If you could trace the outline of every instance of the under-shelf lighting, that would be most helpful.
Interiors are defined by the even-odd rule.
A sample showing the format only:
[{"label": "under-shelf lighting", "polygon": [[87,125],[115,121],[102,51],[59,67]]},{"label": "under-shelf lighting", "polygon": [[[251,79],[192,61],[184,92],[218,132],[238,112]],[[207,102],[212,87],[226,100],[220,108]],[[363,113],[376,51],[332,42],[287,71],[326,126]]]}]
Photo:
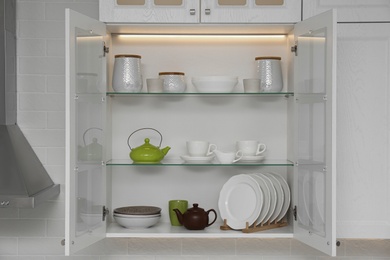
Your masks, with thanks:
[{"label": "under-shelf lighting", "polygon": [[270,34],[119,34],[118,36],[121,38],[194,38],[198,39],[203,38],[236,38],[240,39],[247,38],[255,38],[276,39],[283,39],[287,37],[286,35],[280,34],[274,34],[276,35]]}]

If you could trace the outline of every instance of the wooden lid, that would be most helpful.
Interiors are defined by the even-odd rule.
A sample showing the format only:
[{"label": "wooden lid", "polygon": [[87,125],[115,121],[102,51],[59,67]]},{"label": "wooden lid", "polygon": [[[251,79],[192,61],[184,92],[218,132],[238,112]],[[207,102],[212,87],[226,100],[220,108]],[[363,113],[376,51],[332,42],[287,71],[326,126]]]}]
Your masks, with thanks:
[{"label": "wooden lid", "polygon": [[159,72],[159,75],[180,75],[184,76],[186,74],[183,72]]},{"label": "wooden lid", "polygon": [[119,54],[114,56],[116,57],[114,58],[139,58],[140,60],[141,56],[140,55],[128,54]]},{"label": "wooden lid", "polygon": [[265,56],[263,57],[256,57],[255,60],[269,60],[267,59],[276,60],[281,60],[281,57],[269,56]]},{"label": "wooden lid", "polygon": [[161,208],[153,206],[130,206],[126,207],[116,208],[114,211],[114,213],[130,215],[149,215],[160,214],[161,210]]}]

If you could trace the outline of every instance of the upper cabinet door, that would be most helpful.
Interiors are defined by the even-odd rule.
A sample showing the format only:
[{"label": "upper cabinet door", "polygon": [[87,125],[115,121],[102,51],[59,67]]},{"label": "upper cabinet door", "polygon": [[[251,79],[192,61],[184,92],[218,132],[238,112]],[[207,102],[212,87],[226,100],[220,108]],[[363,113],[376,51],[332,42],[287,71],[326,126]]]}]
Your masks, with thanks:
[{"label": "upper cabinet door", "polygon": [[104,137],[105,125],[106,61],[104,47],[104,37],[107,29],[104,24],[68,9],[66,13],[66,179],[65,250],[65,254],[69,255],[105,237],[106,231],[105,211],[106,199],[106,186]]},{"label": "upper cabinet door", "polygon": [[104,22],[111,23],[119,22],[132,23],[199,23],[199,0],[120,0],[99,0],[99,19]]},{"label": "upper cabinet door", "polygon": [[336,184],[336,160],[336,146],[335,141],[336,135],[335,100],[336,72],[336,18],[333,10],[296,24],[294,31],[294,36],[297,47],[297,55],[294,59],[294,80],[295,130],[294,146],[295,151],[294,188],[293,201],[296,208],[296,215],[294,223],[294,237],[303,242],[327,254],[334,256],[336,252],[336,234],[335,230],[336,222]]},{"label": "upper cabinet door", "polygon": [[388,0],[373,0],[367,1],[345,0],[303,0],[303,19],[306,19],[315,15],[331,9],[336,9],[337,11],[338,22],[381,22],[390,21],[390,4]]},{"label": "upper cabinet door", "polygon": [[301,21],[301,0],[201,0],[201,9],[200,14],[202,23],[295,23]]}]

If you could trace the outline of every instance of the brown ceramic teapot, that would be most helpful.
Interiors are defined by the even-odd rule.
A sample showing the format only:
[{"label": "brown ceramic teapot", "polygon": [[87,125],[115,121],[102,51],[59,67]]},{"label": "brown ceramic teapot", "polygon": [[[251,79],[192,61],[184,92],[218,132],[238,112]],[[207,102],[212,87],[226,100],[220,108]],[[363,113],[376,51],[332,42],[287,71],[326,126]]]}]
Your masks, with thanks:
[{"label": "brown ceramic teapot", "polygon": [[[213,209],[206,211],[202,208],[198,207],[198,203],[194,203],[196,204],[193,204],[193,208],[189,208],[183,215],[178,209],[173,209],[175,212],[177,216],[180,223],[181,224],[186,228],[190,230],[202,230],[207,227],[211,225],[215,222],[217,218],[217,214],[215,210]],[[213,212],[215,216],[213,221],[209,224],[209,218],[208,216],[210,212]]]}]

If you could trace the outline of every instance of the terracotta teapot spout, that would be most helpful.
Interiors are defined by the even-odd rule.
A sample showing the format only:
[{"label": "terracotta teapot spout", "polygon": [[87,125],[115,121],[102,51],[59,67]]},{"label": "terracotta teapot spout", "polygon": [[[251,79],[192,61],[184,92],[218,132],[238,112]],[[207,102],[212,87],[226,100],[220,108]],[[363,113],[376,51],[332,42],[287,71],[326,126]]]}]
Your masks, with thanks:
[{"label": "terracotta teapot spout", "polygon": [[180,211],[180,210],[176,208],[172,210],[176,213],[176,215],[180,224],[183,225],[183,215]]}]

